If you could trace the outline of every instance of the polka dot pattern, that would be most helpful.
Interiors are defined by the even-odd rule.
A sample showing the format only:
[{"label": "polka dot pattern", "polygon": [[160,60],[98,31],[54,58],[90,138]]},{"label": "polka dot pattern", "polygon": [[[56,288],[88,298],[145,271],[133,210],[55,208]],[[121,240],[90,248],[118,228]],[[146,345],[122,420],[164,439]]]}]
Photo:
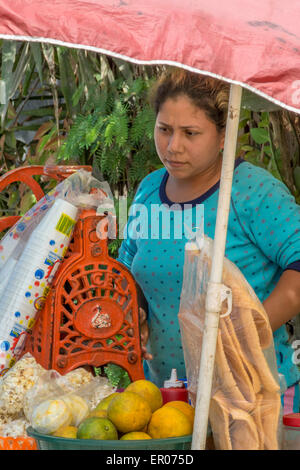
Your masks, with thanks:
[{"label": "polka dot pattern", "polygon": [[[272,292],[284,269],[290,264],[300,260],[300,210],[284,185],[270,176],[269,172],[243,161],[235,170],[233,184],[225,255],[239,267],[261,301]],[[149,238],[134,240],[129,238],[124,241],[119,253],[119,260],[129,267],[143,290],[149,305],[149,315],[150,337],[148,348],[155,358],[145,366],[145,375],[159,385],[170,375],[171,368],[177,367],[179,376],[185,376],[185,370],[178,318],[184,261],[185,238],[175,239],[175,218],[174,213],[167,231],[171,238],[163,238],[159,230],[155,231],[156,238],[151,237],[151,220],[148,221]],[[145,204],[150,212],[151,204],[163,204],[160,195],[160,186],[165,169],[154,172],[142,182],[136,197],[136,202]],[[293,349],[288,345],[286,334],[274,335],[276,353],[282,350],[284,358],[280,365],[283,374],[287,370],[291,377],[300,379],[300,373],[292,363]],[[204,229],[207,236],[214,238],[215,226],[219,192],[218,188],[204,200]],[[184,213],[191,218],[195,210],[195,206]]]}]

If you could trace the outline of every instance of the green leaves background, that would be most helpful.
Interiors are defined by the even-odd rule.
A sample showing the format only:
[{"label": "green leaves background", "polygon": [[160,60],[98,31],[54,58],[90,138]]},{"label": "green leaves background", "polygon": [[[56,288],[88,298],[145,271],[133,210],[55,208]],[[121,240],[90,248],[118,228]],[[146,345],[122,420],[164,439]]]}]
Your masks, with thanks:
[{"label": "green leaves background", "polygon": [[[152,84],[163,68],[139,66],[92,52],[45,44],[0,40],[0,175],[21,165],[84,164],[96,165],[110,185],[115,196],[124,195],[132,196],[142,178],[149,172],[161,167],[153,142],[154,113],[148,101],[148,94]],[[237,154],[257,165],[264,167],[287,185],[298,201],[300,192],[300,128],[298,116],[283,110],[247,90],[243,90],[243,104],[240,123],[240,131]],[[28,191],[16,184],[0,195],[0,215],[18,212],[22,215],[34,202],[34,198],[27,196]]]}]

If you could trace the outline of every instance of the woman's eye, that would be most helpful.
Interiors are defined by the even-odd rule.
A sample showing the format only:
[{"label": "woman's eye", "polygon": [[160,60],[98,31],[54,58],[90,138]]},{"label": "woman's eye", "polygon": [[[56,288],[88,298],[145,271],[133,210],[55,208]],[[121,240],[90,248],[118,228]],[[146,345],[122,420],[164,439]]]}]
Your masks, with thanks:
[{"label": "woman's eye", "polygon": [[188,131],[187,129],[186,134],[189,136],[193,136],[198,135],[198,132],[192,131]]},{"label": "woman's eye", "polygon": [[168,129],[164,127],[158,127],[159,130],[164,133],[167,132]]}]

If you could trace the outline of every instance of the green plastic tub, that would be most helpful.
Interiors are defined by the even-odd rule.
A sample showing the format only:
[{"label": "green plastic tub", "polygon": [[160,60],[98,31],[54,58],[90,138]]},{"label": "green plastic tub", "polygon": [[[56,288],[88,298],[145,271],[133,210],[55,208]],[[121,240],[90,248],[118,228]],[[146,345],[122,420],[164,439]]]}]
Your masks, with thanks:
[{"label": "green plastic tub", "polygon": [[38,433],[31,427],[26,429],[27,435],[36,439],[38,450],[191,450],[192,435],[174,438],[143,440],[128,440],[124,441],[120,440],[99,440],[62,438]]}]

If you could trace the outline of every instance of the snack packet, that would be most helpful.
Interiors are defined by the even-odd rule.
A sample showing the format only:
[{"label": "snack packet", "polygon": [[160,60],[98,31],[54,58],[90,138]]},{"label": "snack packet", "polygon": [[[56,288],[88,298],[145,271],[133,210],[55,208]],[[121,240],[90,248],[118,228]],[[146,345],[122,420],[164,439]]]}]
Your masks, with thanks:
[{"label": "snack packet", "polygon": [[[237,266],[224,258],[223,283],[232,292],[232,306],[228,310],[228,304],[223,303],[220,318],[216,351],[209,420],[212,430],[216,449],[227,450],[272,450],[280,448],[281,436],[280,416],[281,410],[280,390],[272,332],[267,315],[261,303]],[[188,244],[185,255],[184,273],[179,314],[179,320],[191,402],[195,407],[205,318],[205,303],[212,261],[213,241],[204,235],[200,243]]]}]

